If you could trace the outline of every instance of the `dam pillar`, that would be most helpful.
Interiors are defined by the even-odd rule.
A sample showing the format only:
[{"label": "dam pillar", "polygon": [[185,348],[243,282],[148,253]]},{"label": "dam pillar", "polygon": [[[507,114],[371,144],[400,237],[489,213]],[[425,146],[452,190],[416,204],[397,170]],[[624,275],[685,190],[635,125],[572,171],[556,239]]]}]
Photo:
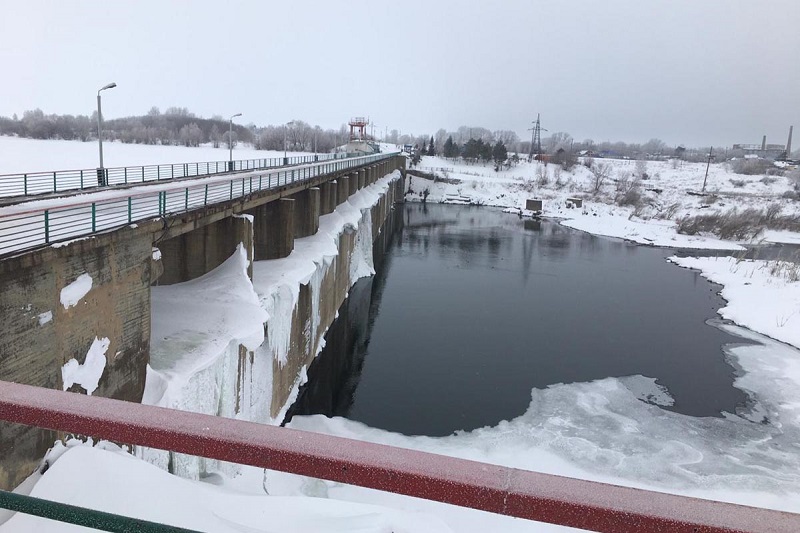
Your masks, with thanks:
[{"label": "dam pillar", "polygon": [[[28,385],[137,402],[142,399],[149,356],[151,324],[150,278],[153,261],[152,235],[128,228],[113,233],[99,234],[93,238],[76,240],[59,247],[47,247],[0,261],[0,323],[2,327],[0,338],[0,379]],[[37,469],[44,454],[63,433],[0,421],[0,489],[11,490]],[[87,365],[78,372],[78,365]]]},{"label": "dam pillar", "polygon": [[320,216],[328,214],[332,212],[334,207],[332,205],[332,196],[335,197],[336,193],[336,181],[328,181],[320,184]]},{"label": "dam pillar", "polygon": [[349,190],[349,196],[351,196],[358,191],[359,177],[358,179],[359,173],[357,172],[350,174],[349,185],[350,185]]},{"label": "dam pillar", "polygon": [[336,206],[340,205],[346,201],[350,194],[350,178],[347,176],[344,176],[337,178],[337,186],[338,192],[337,197],[337,201]]},{"label": "dam pillar", "polygon": [[[211,271],[220,265],[232,255],[240,243],[244,245],[249,259],[253,259],[253,228],[249,217],[236,216],[225,218],[214,223],[203,226],[169,239],[154,244],[160,250],[163,272],[155,282],[160,285],[166,285],[188,281],[199,277]],[[248,273],[252,280],[252,265]]]},{"label": "dam pillar", "polygon": [[358,189],[360,190],[364,188],[367,184],[366,181],[366,177],[364,173],[359,172],[358,177]]},{"label": "dam pillar", "polygon": [[287,257],[294,248],[294,214],[295,200],[288,198],[282,198],[257,207],[250,212],[254,215],[254,250],[255,260],[266,260]]},{"label": "dam pillar", "polygon": [[312,187],[304,190],[293,195],[290,197],[295,201],[294,208],[294,238],[301,238],[313,235],[318,231],[319,227],[320,205],[320,189],[316,187]]}]

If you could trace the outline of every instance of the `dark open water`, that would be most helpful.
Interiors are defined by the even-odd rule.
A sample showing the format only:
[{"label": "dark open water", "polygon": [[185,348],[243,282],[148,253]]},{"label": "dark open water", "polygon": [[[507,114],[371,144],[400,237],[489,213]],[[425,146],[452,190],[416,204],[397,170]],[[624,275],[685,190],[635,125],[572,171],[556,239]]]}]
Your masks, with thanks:
[{"label": "dark open water", "polygon": [[696,273],[665,262],[674,251],[645,247],[574,231],[552,222],[525,220],[486,208],[440,205],[407,204],[397,207],[394,238],[384,253],[376,248],[377,276],[357,282],[328,335],[326,348],[310,369],[309,382],[288,415],[319,413],[361,421],[371,426],[408,434],[441,435],[496,424],[524,413],[530,402],[531,389],[556,384],[640,374],[657,379],[676,398],[671,410],[694,416],[719,416],[722,411],[733,412],[744,405],[747,395],[732,386],[735,369],[724,361],[722,344],[742,342],[706,323],[724,303],[715,287]]}]

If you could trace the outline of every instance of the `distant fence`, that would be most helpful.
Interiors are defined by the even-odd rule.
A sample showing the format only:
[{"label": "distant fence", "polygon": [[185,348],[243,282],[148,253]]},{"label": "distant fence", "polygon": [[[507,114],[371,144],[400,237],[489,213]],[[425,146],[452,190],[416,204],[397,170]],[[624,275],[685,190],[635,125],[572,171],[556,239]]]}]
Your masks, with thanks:
[{"label": "distant fence", "polygon": [[92,169],[64,170],[9,174],[0,174],[0,197],[24,196],[93,188],[100,186],[114,186],[227,173],[296,165],[354,157],[358,155],[353,153],[337,153],[302,156],[226,161],[199,162]]}]

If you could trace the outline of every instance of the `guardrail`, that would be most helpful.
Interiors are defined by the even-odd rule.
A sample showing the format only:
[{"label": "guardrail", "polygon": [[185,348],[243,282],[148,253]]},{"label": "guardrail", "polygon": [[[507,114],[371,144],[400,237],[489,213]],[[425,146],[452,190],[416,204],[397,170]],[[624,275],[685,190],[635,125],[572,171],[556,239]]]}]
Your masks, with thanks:
[{"label": "guardrail", "polygon": [[796,514],[699,499],[539,473],[389,446],[214,416],[175,410],[0,381],[0,420],[130,444],[145,446],[366,487],[520,518],[608,533],[676,532],[709,533],[753,532],[794,533],[800,530],[800,515]]},{"label": "guardrail", "polygon": [[25,196],[74,190],[80,190],[105,186],[125,185],[190,177],[198,177],[233,172],[237,172],[344,159],[358,155],[353,153],[338,153],[301,156],[225,161],[199,162],[122,167],[69,170],[7,174],[0,175],[0,197]]},{"label": "guardrail", "polygon": [[0,256],[66,240],[84,237],[144,220],[176,214],[221,202],[233,200],[254,193],[308,180],[321,175],[349,169],[393,157],[398,153],[384,153],[340,159],[264,172],[254,171],[242,176],[227,179],[210,177],[199,182],[192,181],[182,187],[177,184],[167,184],[133,192],[123,191],[102,191],[101,196],[114,196],[93,201],[89,199],[92,195],[76,197],[50,199],[0,208]]}]

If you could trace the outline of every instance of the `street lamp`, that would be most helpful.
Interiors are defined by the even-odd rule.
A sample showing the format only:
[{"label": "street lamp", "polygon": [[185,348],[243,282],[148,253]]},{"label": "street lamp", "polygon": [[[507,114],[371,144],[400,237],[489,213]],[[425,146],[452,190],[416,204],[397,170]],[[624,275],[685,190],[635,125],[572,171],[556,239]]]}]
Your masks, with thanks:
[{"label": "street lamp", "polygon": [[284,126],[284,165],[288,165],[287,148],[287,131],[288,131],[287,127],[293,125],[294,125],[295,121],[289,121],[291,122],[287,122]]},{"label": "street lamp", "polygon": [[102,135],[102,123],[101,100],[100,92],[104,90],[116,87],[116,83],[112,82],[99,89],[97,92],[97,110],[98,132],[99,158],[99,167],[97,172],[98,186],[103,186],[107,185],[106,174],[105,174],[103,158]]},{"label": "street lamp", "polygon": [[242,116],[242,113],[238,113],[231,116],[229,120],[229,136],[228,140],[229,148],[229,171],[233,171],[234,169],[232,154],[233,141],[232,136],[232,119],[238,117]]}]

